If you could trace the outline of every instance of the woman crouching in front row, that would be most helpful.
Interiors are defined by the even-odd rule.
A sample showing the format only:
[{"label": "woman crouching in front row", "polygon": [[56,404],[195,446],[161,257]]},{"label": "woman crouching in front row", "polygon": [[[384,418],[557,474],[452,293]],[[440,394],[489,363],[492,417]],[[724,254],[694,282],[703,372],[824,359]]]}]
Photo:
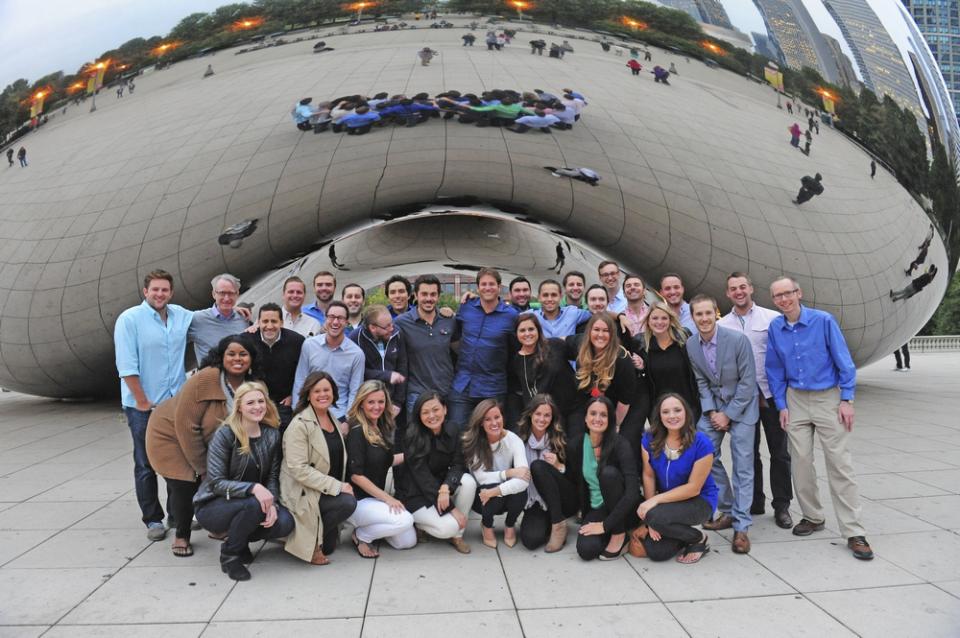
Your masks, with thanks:
[{"label": "woman crouching in front row", "polygon": [[247,581],[252,576],[245,565],[254,561],[249,542],[286,537],[294,528],[293,517],[279,502],[280,447],[279,420],[276,408],[269,399],[267,388],[260,382],[246,382],[235,390],[233,409],[213,436],[208,447],[206,479],[199,488],[193,500],[198,521],[208,530],[215,533],[226,533],[227,537],[221,547],[221,568],[232,580]]}]

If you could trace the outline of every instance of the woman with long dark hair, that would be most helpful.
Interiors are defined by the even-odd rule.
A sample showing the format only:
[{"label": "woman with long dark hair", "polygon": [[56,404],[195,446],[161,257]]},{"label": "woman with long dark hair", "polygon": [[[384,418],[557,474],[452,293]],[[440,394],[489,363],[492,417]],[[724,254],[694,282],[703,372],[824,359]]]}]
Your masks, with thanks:
[{"label": "woman with long dark hair", "polygon": [[580,504],[583,518],[577,541],[577,552],[583,560],[612,560],[622,555],[628,545],[626,532],[635,523],[635,512],[639,499],[637,464],[629,443],[616,433],[613,403],[603,395],[589,399],[586,409],[585,423],[587,432],[578,439],[568,441],[567,462],[571,464],[574,475],[579,477]]},{"label": "woman with long dark hair", "polygon": [[250,334],[225,336],[205,357],[202,369],[187,380],[178,394],[161,403],[150,416],[147,427],[146,448],[151,467],[166,480],[169,497],[170,513],[176,524],[176,532],[171,552],[177,557],[192,557],[191,529],[194,513],[192,500],[207,472],[207,447],[214,434],[233,408],[235,392],[244,382],[261,378],[259,351]]},{"label": "woman with long dark hair", "polygon": [[294,531],[287,537],[285,548],[291,554],[316,565],[325,565],[329,563],[328,555],[334,551],[339,537],[339,527],[356,509],[357,503],[352,486],[347,480],[348,459],[344,437],[330,409],[338,401],[338,388],[331,374],[318,370],[307,376],[301,389],[293,418],[283,436],[283,462],[280,475],[281,499],[293,516],[296,523]]},{"label": "woman with long dark hair", "polygon": [[567,528],[566,519],[575,514],[579,504],[576,484],[567,473],[566,444],[561,415],[555,401],[547,394],[537,394],[530,402],[523,414],[518,427],[519,437],[524,441],[526,457],[529,464],[532,482],[528,488],[521,529],[521,541],[527,549],[535,550],[546,542],[545,552],[550,553],[559,551],[566,544]]},{"label": "woman with long dark hair", "polygon": [[512,353],[508,367],[507,426],[513,428],[534,396],[547,393],[556,401],[562,415],[573,409],[576,390],[573,371],[565,356],[565,342],[561,339],[545,339],[539,318],[531,313],[522,313],[515,318],[514,334],[520,348]]},{"label": "woman with long dark hair", "polygon": [[394,438],[395,428],[388,389],[382,381],[370,380],[361,385],[347,415],[350,429],[346,442],[349,460],[348,472],[357,500],[356,509],[347,521],[355,527],[352,538],[358,553],[365,558],[376,558],[380,554],[370,544],[383,537],[394,549],[407,549],[416,545],[417,539],[413,526],[414,520],[401,501],[386,491],[386,477],[389,470],[403,463],[404,454],[394,453]]},{"label": "woman with long dark hair", "polygon": [[198,521],[208,530],[226,535],[220,554],[221,570],[235,581],[250,580],[250,573],[246,566],[254,561],[248,543],[266,539],[282,538],[292,531],[295,523],[289,512],[279,504],[280,440],[278,414],[265,385],[259,382],[247,382],[236,388],[233,408],[210,442],[207,458],[207,475],[193,499]]},{"label": "woman with long dark hair", "polygon": [[493,527],[494,516],[506,513],[504,528],[504,543],[511,548],[517,543],[515,524],[526,503],[526,491],[531,479],[523,443],[517,435],[505,429],[501,408],[494,399],[485,399],[474,408],[463,435],[463,451],[466,464],[473,475],[479,487],[472,509],[481,515],[483,544],[496,549],[497,543]]},{"label": "woman with long dark hair", "polygon": [[471,553],[471,548],[463,539],[468,514],[474,500],[477,486],[473,476],[466,471],[460,436],[445,427],[447,411],[444,400],[438,392],[430,391],[420,395],[413,407],[411,420],[405,434],[405,471],[401,473],[397,482],[397,495],[412,514],[416,527],[434,538],[445,539],[461,554]]},{"label": "woman with long dark hair", "polygon": [[648,533],[643,542],[648,557],[659,562],[677,556],[677,562],[688,564],[696,563],[709,549],[706,534],[693,527],[709,520],[717,506],[718,490],[710,473],[714,457],[712,441],[703,433],[698,431],[689,406],[683,398],[675,393],[668,393],[660,398],[653,417],[651,431],[644,435],[642,443],[644,495],[647,499],[638,507],[637,514],[648,525]]}]

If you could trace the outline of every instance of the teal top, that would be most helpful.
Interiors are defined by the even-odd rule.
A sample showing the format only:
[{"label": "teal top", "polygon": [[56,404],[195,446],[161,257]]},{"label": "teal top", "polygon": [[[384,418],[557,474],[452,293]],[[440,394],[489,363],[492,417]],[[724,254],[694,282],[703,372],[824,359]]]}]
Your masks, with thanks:
[{"label": "teal top", "polygon": [[597,509],[603,506],[604,502],[600,487],[598,472],[598,466],[589,434],[585,434],[583,448],[583,462],[582,466],[583,476],[587,484],[590,498],[590,504],[592,508]]}]

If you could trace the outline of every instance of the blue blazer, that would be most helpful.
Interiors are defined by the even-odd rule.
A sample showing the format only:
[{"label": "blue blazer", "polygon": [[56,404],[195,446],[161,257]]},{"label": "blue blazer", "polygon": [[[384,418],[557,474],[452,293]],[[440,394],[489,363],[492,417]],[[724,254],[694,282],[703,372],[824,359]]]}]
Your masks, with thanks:
[{"label": "blue blazer", "polygon": [[711,372],[704,356],[698,332],[686,341],[687,352],[696,377],[703,412],[720,410],[732,421],[754,423],[759,419],[758,392],[755,363],[749,339],[743,333],[717,326],[717,347],[716,374]]}]

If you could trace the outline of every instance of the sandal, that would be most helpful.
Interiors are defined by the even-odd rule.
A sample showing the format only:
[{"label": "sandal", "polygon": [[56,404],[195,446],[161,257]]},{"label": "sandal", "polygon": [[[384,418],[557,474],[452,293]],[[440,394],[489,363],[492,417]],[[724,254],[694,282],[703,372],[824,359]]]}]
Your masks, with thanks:
[{"label": "sandal", "polygon": [[[699,562],[702,558],[710,549],[707,537],[708,536],[704,535],[702,541],[698,543],[690,545],[683,549],[680,554],[676,557],[676,561],[683,564],[693,564]],[[696,557],[689,558],[687,557],[692,554],[697,554]]]},{"label": "sandal", "polygon": [[[379,553],[375,550],[367,543],[359,540],[355,532],[352,536],[352,540],[358,554],[365,559],[374,559],[379,557]],[[367,551],[373,553],[365,554],[362,548],[366,548]]]},{"label": "sandal", "polygon": [[188,557],[193,556],[194,552],[191,544],[187,543],[186,545],[172,545],[172,551],[173,555],[177,557]]},{"label": "sandal", "polygon": [[314,565],[328,565],[330,561],[326,556],[323,551],[321,546],[317,546],[314,551],[310,563]]}]

